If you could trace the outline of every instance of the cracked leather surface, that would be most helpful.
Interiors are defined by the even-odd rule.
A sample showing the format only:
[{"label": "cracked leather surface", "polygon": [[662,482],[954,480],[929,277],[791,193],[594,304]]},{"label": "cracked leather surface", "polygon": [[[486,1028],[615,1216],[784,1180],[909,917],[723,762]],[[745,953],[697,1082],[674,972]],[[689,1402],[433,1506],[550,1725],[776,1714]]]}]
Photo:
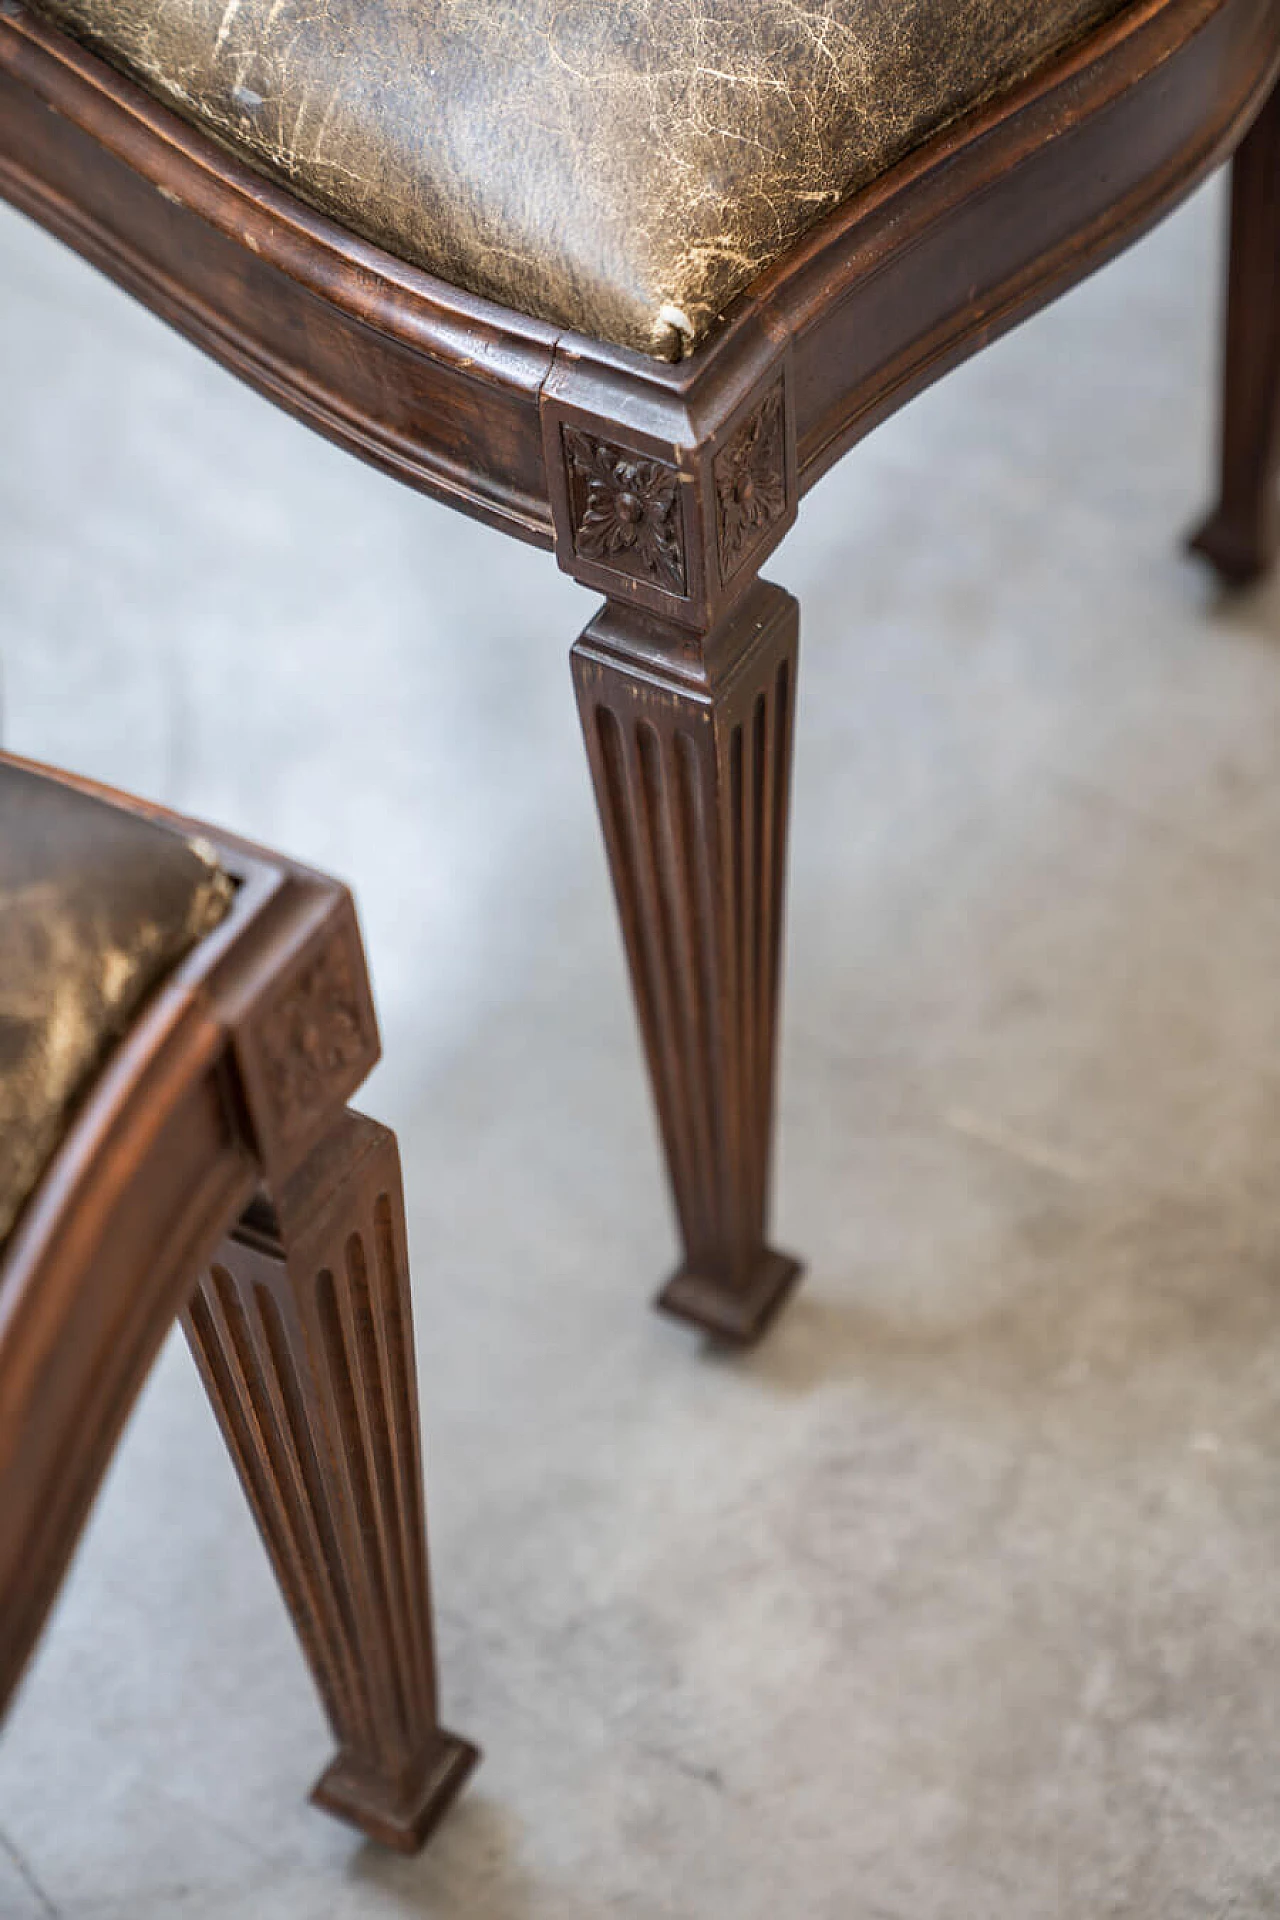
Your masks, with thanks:
[{"label": "cracked leather surface", "polygon": [[125,1032],[146,997],[197,939],[221,920],[233,896],[231,884],[202,852],[171,831],[27,770],[0,763],[0,1248],[57,1146],[74,1109],[115,1041]]},{"label": "cracked leather surface", "polygon": [[1012,84],[1125,0],[572,0],[37,0],[47,13],[177,110],[341,223],[453,283],[529,314],[663,358],[677,358],[709,333],[730,300],[831,207],[954,117]]}]

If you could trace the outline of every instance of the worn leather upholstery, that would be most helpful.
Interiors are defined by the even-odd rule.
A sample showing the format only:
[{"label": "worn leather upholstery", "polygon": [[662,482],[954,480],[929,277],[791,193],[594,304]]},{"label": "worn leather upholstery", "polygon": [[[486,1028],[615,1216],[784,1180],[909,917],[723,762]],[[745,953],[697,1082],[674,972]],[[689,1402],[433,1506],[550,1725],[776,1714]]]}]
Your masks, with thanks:
[{"label": "worn leather upholstery", "polygon": [[0,761],[0,1248],[61,1138],[69,1117],[113,1043],[124,1033],[144,999],[191,945],[223,916],[231,898],[231,883],[205,854],[177,834],[125,810],[76,792],[49,777]]},{"label": "worn leather upholstery", "polygon": [[342,223],[454,283],[532,315],[664,358],[676,358],[710,332],[728,302],[834,204],[954,117],[1013,83],[1128,0],[37,0],[40,7],[184,115]]}]

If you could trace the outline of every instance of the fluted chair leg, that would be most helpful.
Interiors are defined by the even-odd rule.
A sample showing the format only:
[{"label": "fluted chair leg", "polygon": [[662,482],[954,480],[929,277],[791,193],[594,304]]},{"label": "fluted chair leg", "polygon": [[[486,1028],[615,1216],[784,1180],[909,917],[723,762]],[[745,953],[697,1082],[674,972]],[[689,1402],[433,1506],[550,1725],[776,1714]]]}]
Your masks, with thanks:
[{"label": "fluted chair leg", "polygon": [[767,1241],[797,633],[797,603],[780,589],[759,582],[719,626],[697,637],[630,609],[608,605],[574,647],[572,665],[684,1251],[682,1262],[658,1298],[660,1307],[722,1339],[748,1343],[760,1334],[796,1282],[800,1267]]},{"label": "fluted chair leg", "polygon": [[420,1846],[461,1787],[477,1758],[474,1748],[439,1727],[412,1328],[399,1157],[392,1133],[349,1112],[272,1201],[255,1203],[202,1278],[184,1316],[187,1335],[289,1608],[340,1749],[312,1793],[315,1802],[381,1842],[408,1853]]}]

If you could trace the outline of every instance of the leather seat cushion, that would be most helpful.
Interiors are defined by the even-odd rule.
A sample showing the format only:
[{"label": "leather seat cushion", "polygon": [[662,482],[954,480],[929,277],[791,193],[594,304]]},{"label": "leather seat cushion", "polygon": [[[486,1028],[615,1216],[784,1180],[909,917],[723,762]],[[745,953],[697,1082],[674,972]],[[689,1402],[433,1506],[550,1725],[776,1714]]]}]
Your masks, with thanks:
[{"label": "leather seat cushion", "polygon": [[714,0],[324,0],[35,0],[51,16],[244,158],[350,228],[455,284],[542,319],[663,358],[678,358],[711,331],[728,302],[832,206],[955,117],[1009,86],[1129,0]]},{"label": "leather seat cushion", "polygon": [[220,921],[232,898],[232,884],[207,854],[172,831],[25,768],[0,761],[0,1246],[62,1138],[70,1116],[115,1042],[127,1029],[146,997],[197,939]]}]

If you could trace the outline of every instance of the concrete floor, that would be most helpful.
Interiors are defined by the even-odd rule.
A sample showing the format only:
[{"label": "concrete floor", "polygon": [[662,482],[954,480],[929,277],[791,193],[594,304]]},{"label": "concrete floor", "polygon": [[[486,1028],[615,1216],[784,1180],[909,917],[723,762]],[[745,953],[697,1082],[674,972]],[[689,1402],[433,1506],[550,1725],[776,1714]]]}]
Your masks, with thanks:
[{"label": "concrete floor", "polygon": [[0,583],[6,742],[245,830],[351,877],[361,899],[389,1053],[365,1103],[400,1129],[408,1174],[446,1714],[488,1750],[473,1790],[419,1862],[383,1858],[303,1804],[328,1748],[318,1709],[184,1351],[168,1349],[138,1412],[0,1752],[0,1911],[7,1920],[364,1920],[466,1915],[468,1920],[1260,1920],[1280,1907],[1280,587],[1226,605],[1176,543],[1207,493],[1220,209],[1215,188],[1124,261],[913,406],[819,488],[770,570],[804,606],[778,1237],[810,1257],[808,1284],[762,1351],[727,1363],[645,1310],[673,1246],[564,658],[592,603],[551,562],[393,487],[274,413],[19,219],[0,218]]}]

